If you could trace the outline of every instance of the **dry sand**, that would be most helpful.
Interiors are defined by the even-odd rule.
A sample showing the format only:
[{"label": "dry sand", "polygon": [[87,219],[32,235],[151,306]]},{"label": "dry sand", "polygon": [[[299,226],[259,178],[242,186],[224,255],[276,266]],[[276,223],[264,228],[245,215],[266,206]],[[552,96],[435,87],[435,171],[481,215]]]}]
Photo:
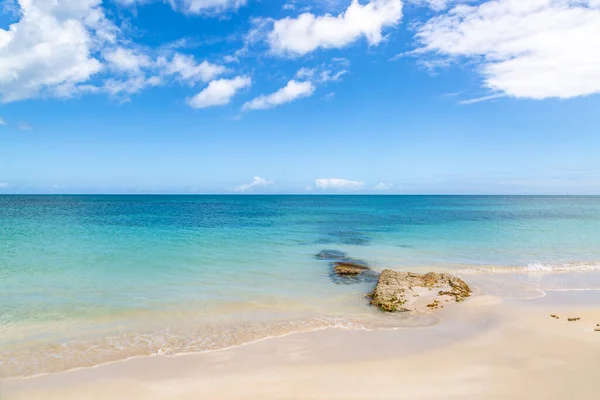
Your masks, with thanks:
[{"label": "dry sand", "polygon": [[[436,312],[441,318],[441,323],[433,327],[370,331],[331,329],[270,339],[224,350],[173,357],[144,357],[88,368],[24,379],[10,379],[2,382],[2,399],[45,400],[140,399],[155,400],[162,399],[370,399],[593,399],[600,398],[600,332],[593,331],[600,322],[600,292],[554,292],[539,300],[502,300],[495,297],[481,296]],[[580,321],[568,322],[567,317],[581,317]],[[550,318],[550,314],[558,315],[559,319]]]}]

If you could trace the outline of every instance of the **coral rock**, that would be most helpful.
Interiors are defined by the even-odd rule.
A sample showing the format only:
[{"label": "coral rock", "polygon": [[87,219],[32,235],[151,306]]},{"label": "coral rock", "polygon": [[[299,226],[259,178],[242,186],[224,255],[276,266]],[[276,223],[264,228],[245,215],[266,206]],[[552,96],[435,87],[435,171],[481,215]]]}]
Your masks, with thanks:
[{"label": "coral rock", "polygon": [[369,268],[361,264],[350,262],[335,262],[334,265],[334,271],[339,275],[357,275],[369,269]]},{"label": "coral rock", "polygon": [[[414,287],[435,288],[441,288],[438,295],[446,295],[454,297],[456,302],[460,302],[471,295],[471,290],[467,284],[459,278],[450,274],[432,272],[425,274],[421,274],[388,270],[384,270],[381,274],[374,290],[370,295],[371,299],[371,304],[380,308],[380,310],[389,312],[398,311],[410,311],[408,301],[415,297],[413,290]],[[439,302],[436,300],[427,307],[434,309],[439,306]]]}]

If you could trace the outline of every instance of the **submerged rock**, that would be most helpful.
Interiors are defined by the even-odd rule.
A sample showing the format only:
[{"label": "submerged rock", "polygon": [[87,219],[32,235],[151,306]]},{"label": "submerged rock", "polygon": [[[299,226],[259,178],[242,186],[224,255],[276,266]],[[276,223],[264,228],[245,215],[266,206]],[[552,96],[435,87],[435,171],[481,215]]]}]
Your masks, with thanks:
[{"label": "submerged rock", "polygon": [[362,273],[365,271],[369,270],[368,266],[367,266],[362,263],[342,261],[343,262],[336,262],[332,265],[334,265],[334,271],[339,275],[357,275]]},{"label": "submerged rock", "polygon": [[347,253],[337,250],[331,250],[325,249],[316,254],[316,258],[324,260],[339,260],[343,259],[347,257]]},{"label": "submerged rock", "polygon": [[[471,290],[467,284],[459,278],[450,274],[444,273],[436,273],[432,272],[425,274],[421,274],[388,270],[384,270],[381,274],[374,290],[370,295],[371,299],[371,304],[378,307],[383,311],[391,312],[398,311],[410,311],[414,298],[418,296],[412,289],[420,287],[432,289],[437,288],[443,289],[438,292],[438,296],[453,296],[456,302],[460,302],[471,295]],[[430,308],[437,308],[439,304],[436,299]]]},{"label": "submerged rock", "polygon": [[328,232],[328,236],[336,238],[339,243],[347,245],[368,246],[372,238],[362,232],[345,230],[332,230]]},{"label": "submerged rock", "polygon": [[317,259],[329,261],[330,270],[329,275],[332,281],[337,284],[344,284],[344,285],[360,283],[371,283],[376,282],[378,276],[375,272],[371,271],[368,262],[350,257],[344,251],[325,249],[314,255]]}]

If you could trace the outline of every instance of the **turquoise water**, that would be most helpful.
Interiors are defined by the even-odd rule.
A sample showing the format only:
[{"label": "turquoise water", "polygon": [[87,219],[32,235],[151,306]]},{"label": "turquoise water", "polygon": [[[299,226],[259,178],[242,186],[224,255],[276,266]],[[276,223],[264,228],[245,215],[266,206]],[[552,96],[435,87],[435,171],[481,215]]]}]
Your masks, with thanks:
[{"label": "turquoise water", "polygon": [[[368,262],[374,269],[393,268],[417,271],[448,270],[471,275],[484,291],[505,290],[507,284],[530,285],[518,293],[532,289],[600,286],[600,197],[356,196],[0,196],[0,354],[5,375],[38,373],[136,355],[213,349],[271,335],[335,324],[365,326],[373,323],[415,325],[430,323],[427,319],[404,317],[385,321],[368,307],[364,297],[374,282],[346,282],[332,279],[329,263],[314,258],[323,249],[337,249]],[[101,349],[85,360],[72,358],[83,349]]]}]

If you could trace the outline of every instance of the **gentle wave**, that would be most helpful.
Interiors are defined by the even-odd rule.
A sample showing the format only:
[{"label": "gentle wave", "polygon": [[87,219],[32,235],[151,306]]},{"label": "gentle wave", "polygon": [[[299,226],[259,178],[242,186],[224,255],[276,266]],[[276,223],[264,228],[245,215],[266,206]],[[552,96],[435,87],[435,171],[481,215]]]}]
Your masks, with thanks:
[{"label": "gentle wave", "polygon": [[525,266],[492,266],[476,267],[457,270],[456,272],[460,274],[501,274],[524,273],[551,273],[574,272],[589,272],[600,271],[600,263],[577,263],[555,264],[532,263]]},{"label": "gentle wave", "polygon": [[297,320],[219,325],[207,324],[167,328],[151,332],[135,332],[95,339],[71,341],[58,344],[47,344],[30,347],[0,351],[0,378],[27,377],[85,367],[90,367],[137,357],[154,355],[169,356],[225,349],[273,337],[279,337],[294,333],[307,332],[329,328],[356,329],[366,330],[429,326],[438,322],[437,318],[428,314],[414,314],[393,318],[380,318],[366,315],[359,317],[314,317]]}]

